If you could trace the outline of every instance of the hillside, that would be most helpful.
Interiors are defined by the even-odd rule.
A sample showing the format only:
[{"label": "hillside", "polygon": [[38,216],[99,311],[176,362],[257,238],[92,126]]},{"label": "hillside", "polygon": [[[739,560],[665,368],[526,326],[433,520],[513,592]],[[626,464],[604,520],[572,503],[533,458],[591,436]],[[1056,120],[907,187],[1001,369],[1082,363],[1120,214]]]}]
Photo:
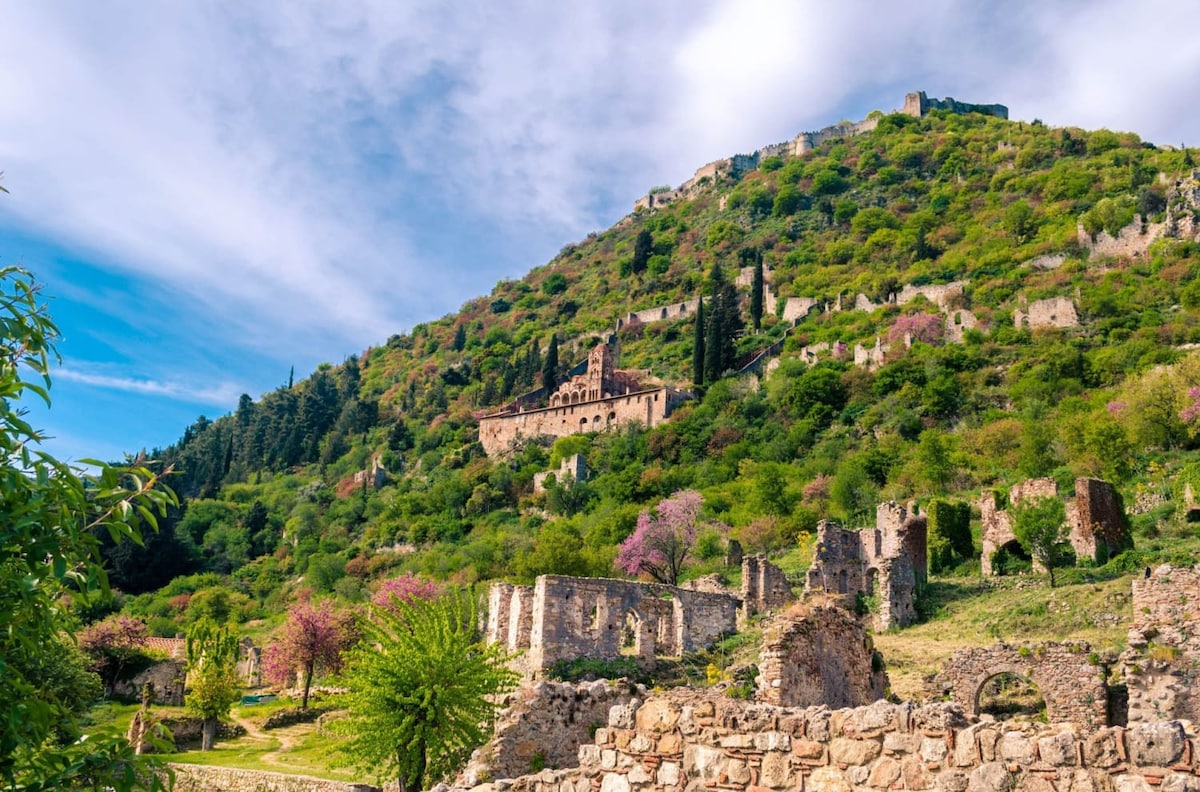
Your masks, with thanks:
[{"label": "hillside", "polygon": [[[109,554],[124,608],[168,636],[213,609],[265,631],[298,587],[361,601],[378,577],[408,571],[466,583],[499,578],[528,582],[541,573],[612,576],[616,545],[632,531],[638,514],[679,489],[699,490],[707,517],[730,528],[700,535],[690,576],[720,570],[725,540],[736,537],[747,550],[772,553],[793,576],[807,567],[805,539],[822,517],[865,526],[881,500],[967,499],[1031,476],[1052,475],[1069,494],[1076,476],[1099,476],[1116,484],[1133,519],[1136,550],[1093,574],[1109,576],[1192,551],[1181,507],[1185,482],[1197,479],[1200,310],[1198,187],[1193,151],[1151,146],[1130,133],[1056,128],[934,109],[924,116],[883,115],[863,134],[825,139],[798,155],[777,147],[717,164],[680,191],[573,245],[520,280],[504,281],[460,309],[254,400],[244,395],[232,415],[198,421],[155,457],[174,465],[186,508],[143,550],[121,546]],[[713,275],[736,287],[742,325],[727,366],[663,425],[529,443],[512,455],[488,458],[478,441],[478,419],[523,395],[535,407],[550,347],[558,351],[557,381],[598,342],[616,336],[620,366],[647,381],[692,386],[695,299],[713,293]],[[584,455],[588,481],[534,492],[533,478],[575,452]],[[750,273],[762,261],[767,285],[760,329],[752,323]],[[977,556],[946,574],[977,574]],[[748,375],[734,371],[769,350]]]}]

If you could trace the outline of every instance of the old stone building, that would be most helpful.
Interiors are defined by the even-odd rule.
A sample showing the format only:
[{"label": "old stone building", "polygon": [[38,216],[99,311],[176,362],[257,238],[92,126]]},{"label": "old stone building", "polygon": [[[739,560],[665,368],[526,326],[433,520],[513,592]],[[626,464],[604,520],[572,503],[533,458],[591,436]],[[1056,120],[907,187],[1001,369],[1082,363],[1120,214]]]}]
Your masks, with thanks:
[{"label": "old stone building", "polygon": [[760,674],[759,699],[778,706],[806,706],[823,705],[832,708],[861,706],[885,697],[889,684],[884,664],[875,651],[863,625],[843,609],[830,606],[809,607],[801,605],[776,618],[766,627],[758,666]]},{"label": "old stone building", "polygon": [[1013,315],[1014,326],[1018,329],[1026,328],[1033,329],[1045,327],[1053,327],[1066,328],[1079,326],[1079,320],[1073,301],[1064,297],[1057,297],[1035,301],[1028,304],[1025,311],[1014,310]]},{"label": "old stone building", "polygon": [[913,623],[916,618],[914,599],[917,585],[927,580],[927,520],[892,501],[878,505],[875,529],[853,530],[845,529],[830,521],[823,521],[818,524],[814,558],[807,577],[805,592],[824,592],[839,598],[848,608],[853,608],[858,597],[868,598],[873,608],[875,628],[881,630]]},{"label": "old stone building", "polygon": [[971,716],[979,715],[981,694],[987,682],[1005,673],[1029,679],[1035,684],[1045,703],[1047,719],[1052,723],[1071,722],[1091,731],[1108,726],[1109,699],[1105,668],[1096,659],[1089,645],[1082,643],[1046,643],[1024,646],[1014,646],[1003,643],[990,647],[973,647],[956,652],[933,681],[930,692],[938,696],[947,694]]},{"label": "old stone building", "polygon": [[[1118,494],[1111,484],[1102,480],[1080,477],[1075,482],[1075,497],[1065,501],[1066,522],[1069,528],[1069,541],[1078,559],[1090,559],[1101,562],[1132,546],[1128,523]],[[981,571],[984,576],[994,574],[993,558],[997,550],[1003,548],[1022,553],[1013,531],[1011,515],[1001,507],[999,493],[984,493],[977,505],[981,515],[982,547]],[[1009,505],[1016,505],[1025,500],[1060,496],[1056,480],[1049,478],[1035,478],[1018,483],[1011,488],[1008,498]]]},{"label": "old stone building", "polygon": [[570,577],[549,575],[538,577],[533,587],[494,583],[489,592],[487,641],[504,644],[510,651],[521,652],[516,661],[518,670],[530,677],[539,676],[558,661],[584,657],[611,661],[629,655],[650,666],[657,656],[679,657],[685,652],[706,647],[721,636],[736,630],[740,599],[732,594],[690,590],[671,586],[614,579]]},{"label": "old stone building", "polygon": [[507,452],[524,441],[543,436],[562,437],[585,432],[604,431],[630,423],[652,427],[664,422],[679,405],[693,398],[690,392],[667,387],[642,388],[630,374],[615,369],[612,351],[608,344],[599,344],[589,354],[587,370],[564,383],[550,395],[548,408],[528,409],[518,406],[515,410],[482,417],[479,422],[479,440],[487,454],[495,455]]}]

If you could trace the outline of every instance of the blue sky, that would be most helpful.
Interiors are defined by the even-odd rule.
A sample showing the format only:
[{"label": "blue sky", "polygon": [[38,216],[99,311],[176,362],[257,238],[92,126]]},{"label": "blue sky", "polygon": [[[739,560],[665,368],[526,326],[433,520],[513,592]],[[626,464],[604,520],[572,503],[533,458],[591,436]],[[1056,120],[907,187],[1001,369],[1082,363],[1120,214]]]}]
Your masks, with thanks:
[{"label": "blue sky", "polygon": [[336,362],[490,291],[498,279],[519,277],[567,244],[617,221],[650,185],[680,183],[699,165],[877,109],[894,110],[908,90],[1009,105],[1013,119],[1134,131],[1156,143],[1200,145],[1195,87],[1200,81],[1200,5],[1162,2],[898,3],[708,0],[668,2],[270,2],[146,3],[6,3],[0,27],[0,165],[9,194],[0,196],[0,264],[21,264],[38,275],[64,336],[51,409],[34,412],[59,455],[108,457],[169,444],[198,416],[230,413],[242,391],[256,397],[325,361]]}]

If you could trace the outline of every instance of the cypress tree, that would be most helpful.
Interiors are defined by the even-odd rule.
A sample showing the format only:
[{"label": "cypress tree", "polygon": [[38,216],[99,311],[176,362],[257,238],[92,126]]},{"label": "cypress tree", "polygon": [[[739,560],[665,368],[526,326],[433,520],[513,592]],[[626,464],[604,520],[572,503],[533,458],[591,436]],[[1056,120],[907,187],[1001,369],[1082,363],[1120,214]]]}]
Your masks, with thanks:
[{"label": "cypress tree", "polygon": [[464,324],[458,324],[452,344],[452,349],[457,352],[460,352],[464,349],[466,341],[466,334]]},{"label": "cypress tree", "polygon": [[631,267],[631,271],[635,274],[640,274],[646,270],[647,264],[652,251],[653,241],[651,233],[647,230],[643,228],[638,234],[635,240],[634,250]]},{"label": "cypress tree", "polygon": [[759,332],[761,328],[761,320],[763,311],[764,291],[764,280],[763,263],[761,253],[756,256],[750,299],[750,312],[755,332]]},{"label": "cypress tree", "polygon": [[707,319],[704,348],[704,382],[712,383],[719,379],[725,370],[722,349],[724,345],[723,331],[725,323],[724,319],[723,290],[724,283],[719,263],[714,262],[710,277],[711,286],[710,311]]},{"label": "cypress tree", "polygon": [[542,369],[542,383],[548,395],[558,386],[558,370],[559,362],[557,333],[551,335],[552,336],[546,352]]},{"label": "cypress tree", "polygon": [[697,387],[704,386],[705,360],[705,327],[703,298],[698,296],[694,330],[692,365],[693,375],[693,384]]}]

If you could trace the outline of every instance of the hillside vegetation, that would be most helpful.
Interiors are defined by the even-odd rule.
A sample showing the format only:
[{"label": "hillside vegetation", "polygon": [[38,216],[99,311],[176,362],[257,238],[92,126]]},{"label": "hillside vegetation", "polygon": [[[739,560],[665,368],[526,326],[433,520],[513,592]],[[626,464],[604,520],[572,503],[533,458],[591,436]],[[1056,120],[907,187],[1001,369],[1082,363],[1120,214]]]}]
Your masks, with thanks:
[{"label": "hillside vegetation", "polygon": [[[467,583],[498,578],[528,582],[541,573],[613,576],[616,545],[633,531],[638,514],[680,489],[698,489],[712,525],[698,537],[691,575],[720,570],[724,541],[736,537],[748,550],[773,553],[791,574],[808,564],[806,541],[820,518],[870,525],[879,500],[966,499],[1030,476],[1053,475],[1069,495],[1076,475],[1102,476],[1120,487],[1133,520],[1136,549],[1098,569],[1079,571],[1066,582],[1113,577],[1160,559],[1193,559],[1181,505],[1184,484],[1197,478],[1200,401],[1200,244],[1178,229],[1146,246],[1141,231],[1197,210],[1171,190],[1194,170],[1193,152],[1149,146],[1134,135],[935,113],[927,117],[885,116],[874,132],[824,144],[803,157],[766,157],[753,170],[726,173],[674,205],[634,215],[561,251],[551,262],[437,319],[255,399],[244,395],[232,415],[195,421],[176,443],[153,454],[179,471],[174,482],[187,504],[144,549],[120,546],[109,553],[121,606],[167,636],[206,615],[243,622],[263,633],[300,588],[360,602],[378,578],[406,571]],[[560,376],[630,312],[708,295],[714,266],[727,280],[762,259],[773,297],[756,332],[742,294],[746,330],[735,341],[739,359],[779,343],[779,365],[770,375],[727,376],[711,383],[665,425],[531,443],[507,459],[487,459],[477,440],[477,418],[540,386],[549,348],[558,350]],[[694,317],[622,326],[619,365],[686,388],[692,381]],[[980,322],[956,344],[944,339],[940,309],[921,297],[901,305],[887,302],[902,286],[966,282],[950,311],[970,311]],[[1049,296],[1073,301],[1080,327],[1015,328],[1012,312]],[[574,452],[584,454],[592,478],[534,494],[532,478]],[[815,297],[819,307],[792,327],[776,311],[788,297]],[[848,350],[891,343],[879,367],[855,366]],[[1093,253],[1091,242],[1131,226],[1119,255]],[[388,475],[380,488],[352,479],[377,459]],[[802,350],[823,343],[832,347],[811,367]],[[972,575],[979,560],[965,559],[954,575]],[[859,293],[876,307],[851,311]]]}]

